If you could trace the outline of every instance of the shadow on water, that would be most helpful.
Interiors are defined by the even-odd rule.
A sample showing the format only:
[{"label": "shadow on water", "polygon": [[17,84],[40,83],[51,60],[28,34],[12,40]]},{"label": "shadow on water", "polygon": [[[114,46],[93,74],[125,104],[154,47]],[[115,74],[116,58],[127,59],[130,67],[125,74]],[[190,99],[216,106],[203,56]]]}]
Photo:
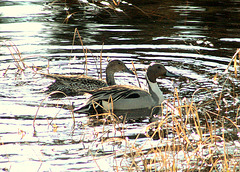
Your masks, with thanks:
[{"label": "shadow on water", "polygon": [[[69,171],[73,170],[90,171],[138,171],[163,170],[167,171],[194,170],[208,171],[212,170],[233,171],[239,170],[239,92],[239,52],[236,53],[240,41],[239,34],[239,21],[240,10],[238,1],[161,1],[157,3],[144,5],[140,4],[137,12],[125,4],[121,4],[119,8],[126,10],[125,14],[104,8],[98,9],[91,5],[79,5],[67,6],[63,3],[44,4],[41,0],[35,1],[16,1],[2,0],[0,4],[0,37],[1,41],[0,52],[1,63],[0,68],[0,103],[0,169],[7,171],[18,171],[22,168],[26,171]],[[95,120],[90,119],[86,114],[72,114],[71,105],[78,106],[86,102],[86,97],[82,95],[73,97],[51,98],[43,91],[53,81],[38,74],[38,72],[62,74],[82,74],[86,72],[85,59],[87,55],[87,72],[89,76],[99,77],[99,56],[103,58],[103,70],[107,64],[107,58],[123,60],[129,68],[134,61],[142,88],[146,85],[145,76],[145,70],[151,62],[160,62],[165,65],[167,69],[182,76],[172,80],[168,78],[157,80],[165,96],[164,115],[155,117],[155,122],[150,123],[148,118],[132,121],[122,122],[117,117],[107,113],[102,117]],[[117,84],[126,84],[139,85],[134,77],[127,74],[124,78],[122,73],[116,75]],[[72,45],[75,27],[79,30],[83,43],[83,47],[77,37]],[[157,9],[149,16],[153,8]],[[36,115],[36,120],[33,129],[33,122]]]}]

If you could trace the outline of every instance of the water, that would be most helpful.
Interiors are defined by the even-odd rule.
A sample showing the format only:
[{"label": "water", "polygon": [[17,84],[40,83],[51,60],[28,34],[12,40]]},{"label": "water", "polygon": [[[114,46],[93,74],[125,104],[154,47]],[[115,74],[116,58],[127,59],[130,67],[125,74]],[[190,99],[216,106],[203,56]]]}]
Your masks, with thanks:
[{"label": "water", "polygon": [[[238,96],[239,92],[239,71],[237,79],[230,73],[234,71],[233,65],[230,65],[229,73],[224,73],[239,45],[240,40],[239,33],[240,1],[217,2],[197,1],[180,1],[176,2],[162,1],[157,5],[161,11],[160,16],[151,18],[120,15],[114,15],[102,18],[94,16],[95,11],[85,10],[87,8],[79,5],[70,7],[68,12],[64,4],[55,4],[51,5],[39,0],[32,1],[4,0],[0,2],[0,37],[1,41],[0,54],[1,61],[0,68],[1,75],[0,80],[1,87],[0,94],[0,144],[0,168],[4,170],[17,171],[21,169],[28,171],[72,171],[76,170],[91,171],[101,170],[106,171],[112,170],[114,166],[121,164],[124,168],[118,170],[122,171],[128,169],[130,161],[121,157],[125,150],[136,142],[137,145],[145,145],[144,150],[150,149],[148,144],[159,145],[159,141],[147,142],[148,138],[144,135],[148,120],[126,124],[112,124],[90,125],[88,119],[85,114],[75,114],[75,124],[72,118],[72,114],[70,110],[60,107],[63,105],[80,104],[86,101],[85,96],[67,97],[60,100],[48,98],[47,94],[42,91],[52,81],[43,77],[27,67],[24,72],[18,71],[11,52],[15,53],[15,57],[18,58],[16,47],[20,52],[25,64],[41,72],[46,72],[62,74],[81,74],[85,72],[84,65],[85,61],[81,43],[77,37],[73,46],[74,31],[76,27],[80,33],[84,47],[88,49],[88,75],[98,77],[95,61],[97,57],[103,56],[103,68],[107,63],[107,58],[124,60],[128,67],[132,67],[131,60],[135,65],[140,81],[144,85],[144,69],[152,62],[161,62],[171,71],[188,79],[173,79],[167,78],[159,81],[159,85],[165,94],[166,99],[173,99],[174,87],[178,88],[180,98],[192,99],[200,104],[210,100],[214,100],[213,96],[218,97],[224,88],[224,101],[220,102],[221,114],[234,121],[239,120],[237,108],[239,104]],[[238,137],[227,143],[228,151],[233,155],[239,155],[239,144]],[[139,85],[136,80],[131,74],[122,79],[121,74],[117,74],[118,83]],[[65,13],[78,11],[67,22]],[[208,109],[215,112],[217,107],[207,104]],[[142,169],[141,160],[136,158],[136,162]],[[213,80],[217,73],[221,80]],[[33,127],[33,120],[36,116],[35,131]],[[212,93],[208,91],[197,88],[208,88]],[[135,140],[139,133],[141,138]],[[176,155],[182,157],[181,151]],[[219,149],[223,147],[220,141]],[[188,168],[184,164],[181,168]],[[116,153],[118,158],[113,158]],[[215,124],[214,120],[209,122]],[[234,124],[239,126],[239,122]]]}]

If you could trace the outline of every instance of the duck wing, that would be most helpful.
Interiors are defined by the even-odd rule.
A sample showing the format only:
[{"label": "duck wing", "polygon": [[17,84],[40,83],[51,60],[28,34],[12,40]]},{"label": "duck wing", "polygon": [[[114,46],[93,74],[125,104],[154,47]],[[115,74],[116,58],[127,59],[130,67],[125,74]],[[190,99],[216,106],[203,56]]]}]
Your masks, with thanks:
[{"label": "duck wing", "polygon": [[107,85],[107,83],[103,80],[97,79],[84,75],[64,75],[52,74],[48,74],[40,73],[40,74],[45,76],[45,77],[54,79],[56,81],[52,83],[52,84],[48,86],[48,88],[47,92],[57,91],[61,91],[67,94],[68,95],[79,95],[83,94],[84,91],[88,90],[92,90],[104,87],[108,86]]},{"label": "duck wing", "polygon": [[92,95],[88,101],[88,103],[92,103],[90,102],[95,101],[108,100],[110,97],[114,103],[115,102],[122,99],[131,98],[137,98],[143,96],[148,96],[150,95],[149,92],[138,87],[125,85],[113,85],[115,86],[104,87],[96,90],[90,91],[86,91],[91,94],[93,94]]}]

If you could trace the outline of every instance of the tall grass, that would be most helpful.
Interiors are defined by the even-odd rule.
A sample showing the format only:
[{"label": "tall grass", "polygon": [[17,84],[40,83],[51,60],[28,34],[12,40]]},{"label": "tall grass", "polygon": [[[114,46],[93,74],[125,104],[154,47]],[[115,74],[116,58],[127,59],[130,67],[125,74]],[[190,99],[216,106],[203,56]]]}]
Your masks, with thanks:
[{"label": "tall grass", "polygon": [[[17,75],[24,75],[24,73],[26,69],[30,69],[33,73],[37,73],[37,71],[42,69],[41,67],[37,66],[34,65],[30,66],[26,63],[25,64],[25,59],[31,58],[33,57],[27,56],[28,57],[23,57],[17,46],[16,46],[14,42],[10,41],[2,41],[2,46],[5,46],[8,50],[11,55],[12,59],[13,59],[13,63],[17,70],[15,73]],[[8,71],[10,66],[8,66],[3,74],[4,77],[6,75]],[[47,69],[49,68],[49,62],[48,60]],[[47,59],[44,57],[40,57],[45,59]]]},{"label": "tall grass", "polygon": [[[95,121],[90,121],[86,124],[83,124],[81,129],[101,124],[102,131],[96,131],[94,137],[86,142],[92,142],[92,146],[87,147],[97,167],[102,171],[102,167],[98,160],[102,159],[112,159],[111,168],[115,171],[227,171],[240,171],[239,132],[239,123],[240,125],[239,114],[240,105],[239,98],[239,90],[235,90],[238,86],[239,80],[240,50],[238,49],[234,55],[226,70],[224,75],[217,75],[212,79],[222,86],[222,91],[215,93],[210,90],[206,90],[212,98],[208,100],[200,102],[195,102],[194,96],[206,89],[199,89],[195,91],[190,99],[182,98],[176,88],[172,99],[166,100],[162,105],[164,109],[164,114],[158,117],[157,121],[150,123],[145,126],[142,125],[143,132],[134,135],[135,138],[129,139],[130,135],[127,135],[129,125],[121,120],[112,111],[102,114],[97,114],[94,116],[102,116]],[[17,47],[11,42],[5,44],[11,54],[15,66],[17,70],[16,73],[21,75],[29,67],[34,73],[37,71],[25,63]],[[100,153],[105,146],[114,148],[111,154],[106,155]],[[34,132],[37,132],[36,123],[36,119],[40,108],[45,99],[40,104],[36,112],[33,122]],[[70,112],[72,116],[74,124],[77,123],[71,108]],[[80,142],[84,144],[85,135],[82,135]],[[58,127],[51,122],[49,123],[54,128]],[[224,95],[228,91],[228,98]],[[92,152],[97,149],[98,154]],[[54,121],[58,114],[53,117]],[[88,51],[84,48],[86,55]],[[79,128],[74,125],[75,130]],[[7,74],[8,67],[5,72]],[[231,106],[226,106],[231,103]]]},{"label": "tall grass", "polygon": [[[112,135],[116,135],[111,137],[105,136],[106,139],[101,141],[102,147],[108,141],[115,145],[117,141],[123,148],[112,153],[113,161],[112,169],[116,171],[209,171],[240,171],[239,134],[239,114],[240,102],[236,102],[233,108],[237,109],[230,116],[224,115],[226,113],[224,106],[221,102],[224,102],[224,96],[215,97],[215,93],[207,89],[213,100],[204,102],[204,106],[200,103],[194,102],[194,97],[199,90],[194,93],[192,99],[185,98],[181,99],[177,89],[175,89],[174,97],[170,100],[164,102],[164,115],[157,121],[148,124],[145,128],[145,132],[146,139],[142,140],[142,133],[136,134],[135,140],[130,140],[123,133],[128,131],[125,123],[121,124],[117,120],[113,121],[114,127],[121,125],[122,127],[112,129]],[[230,71],[226,69],[229,74],[228,76],[222,76],[214,77],[215,80],[222,84],[226,84],[226,80],[233,79],[238,79],[239,75],[239,64],[236,62],[240,60],[240,52],[238,48],[227,68],[233,66],[234,70]],[[239,91],[235,93],[229,93],[235,96],[234,98],[239,100]],[[97,163],[96,159],[109,158],[109,156],[93,157]],[[113,133],[117,131],[122,132],[121,137]],[[105,124],[103,124],[102,128],[106,128]],[[172,108],[171,104],[175,106]],[[221,109],[225,111],[223,113]],[[206,108],[211,107],[211,109]]]},{"label": "tall grass", "polygon": [[[84,54],[85,61],[84,66],[85,64],[85,75],[88,75],[88,58],[89,60],[88,56],[88,52],[90,53],[92,58],[94,59],[97,71],[98,70],[100,71],[96,72],[99,74],[99,78],[102,79],[102,62],[103,64],[102,55],[104,43],[102,44],[102,48],[100,52],[100,56],[95,57],[92,52],[91,50],[84,46],[81,35],[80,34],[77,28],[75,28],[74,33],[73,39],[72,46],[76,44],[77,40],[76,42],[77,36],[79,39],[79,41],[82,47],[82,50]],[[71,54],[73,51],[74,50],[71,50]],[[99,68],[98,69],[98,64],[99,64]],[[99,63],[98,62],[99,60]]]}]

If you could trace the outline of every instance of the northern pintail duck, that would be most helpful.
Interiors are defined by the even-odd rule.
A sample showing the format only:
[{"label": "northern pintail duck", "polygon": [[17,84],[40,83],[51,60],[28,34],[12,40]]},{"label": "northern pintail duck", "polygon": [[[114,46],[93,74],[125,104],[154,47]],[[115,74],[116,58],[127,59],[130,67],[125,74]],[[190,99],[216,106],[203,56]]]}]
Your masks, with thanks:
[{"label": "northern pintail duck", "polygon": [[50,74],[46,74],[40,73],[47,77],[55,79],[55,82],[48,86],[48,88],[47,92],[58,91],[64,92],[66,94],[70,96],[78,95],[88,90],[92,90],[108,86],[115,85],[116,83],[115,84],[114,74],[117,72],[128,72],[126,73],[134,74],[131,70],[126,67],[126,66],[122,61],[118,60],[113,60],[108,63],[108,64],[106,68],[106,81],[100,79],[96,79],[85,75],[64,75]]},{"label": "northern pintail duck", "polygon": [[[138,111],[139,112],[145,112],[149,114],[144,114],[144,117],[150,114],[155,106],[159,106],[164,100],[163,94],[158,85],[156,79],[160,77],[169,76],[176,77],[178,76],[168,71],[162,64],[158,63],[154,63],[149,66],[146,73],[146,78],[149,89],[149,91],[147,91],[138,87],[133,86],[121,85],[116,85],[102,88],[91,91],[86,91],[92,95],[88,101],[81,107],[74,110],[76,112],[85,112],[91,109],[94,102],[97,102],[94,107],[100,104],[103,108],[107,110],[112,109],[112,104],[113,106],[114,113],[118,111],[119,112],[129,111],[134,112]],[[159,108],[157,113],[161,112]]]}]

